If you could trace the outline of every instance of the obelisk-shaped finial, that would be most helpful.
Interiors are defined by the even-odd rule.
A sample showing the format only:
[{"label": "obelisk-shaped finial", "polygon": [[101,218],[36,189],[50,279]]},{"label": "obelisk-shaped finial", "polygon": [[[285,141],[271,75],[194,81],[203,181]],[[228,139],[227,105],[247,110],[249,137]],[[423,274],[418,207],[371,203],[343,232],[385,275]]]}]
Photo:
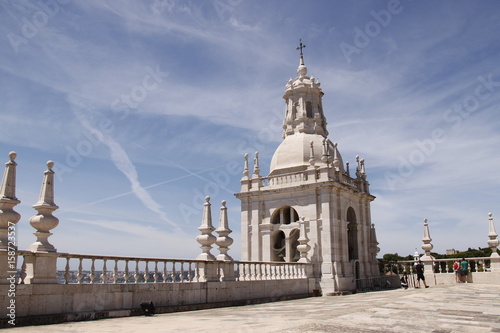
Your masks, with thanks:
[{"label": "obelisk-shaped finial", "polygon": [[34,234],[37,238],[37,241],[30,246],[27,250],[34,252],[57,252],[53,245],[48,242],[48,238],[53,234],[49,232],[59,224],[59,219],[52,215],[52,212],[59,208],[54,202],[54,172],[52,169],[54,162],[48,160],[47,165],[47,169],[44,173],[42,185],[38,202],[33,207],[38,213],[38,214],[30,218],[30,225],[37,230]]},{"label": "obelisk-shaped finial", "polygon": [[233,242],[232,238],[227,236],[233,231],[229,229],[227,211],[226,202],[224,199],[222,202],[222,206],[220,210],[220,215],[219,226],[216,231],[219,236],[215,242],[219,247],[220,254],[215,258],[220,261],[233,261],[232,257],[227,254],[229,247]]},{"label": "obelisk-shaped finial", "polygon": [[[9,155],[10,160],[4,165],[6,165],[0,189],[0,249],[5,250],[9,249],[8,238],[9,229],[12,229],[15,224],[20,220],[20,215],[12,208],[21,202],[15,197],[16,181],[16,169],[17,163],[14,161],[17,155],[15,152],[10,152]],[[13,241],[10,247],[16,249],[17,247]]]},{"label": "obelisk-shaped finial", "polygon": [[200,227],[197,228],[203,233],[196,238],[197,242],[201,244],[202,253],[195,259],[199,260],[215,260],[215,258],[210,252],[212,245],[216,240],[216,237],[211,234],[215,229],[212,224],[211,206],[210,201],[210,196],[205,197],[206,202],[204,204],[202,222]]}]

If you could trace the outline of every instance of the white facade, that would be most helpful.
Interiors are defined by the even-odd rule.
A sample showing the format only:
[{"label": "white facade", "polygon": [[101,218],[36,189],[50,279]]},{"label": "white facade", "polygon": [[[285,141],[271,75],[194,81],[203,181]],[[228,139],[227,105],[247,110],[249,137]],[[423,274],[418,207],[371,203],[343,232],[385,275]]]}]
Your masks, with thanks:
[{"label": "white facade", "polygon": [[[310,246],[306,259],[314,263],[314,276],[319,278],[319,286],[324,294],[356,289],[356,281],[379,275],[376,255],[379,250],[374,227],[371,223],[370,203],[376,198],[370,194],[363,160],[356,156],[356,174],[350,177],[349,164],[345,166],[336,144],[328,139],[327,123],[323,112],[322,99],[323,94],[318,80],[308,76],[301,51],[298,77],[288,80],[285,91],[286,111],[283,127],[283,141],[276,150],[271,162],[270,173],[267,177],[260,176],[257,152],[254,161],[254,170],[251,176],[248,167],[248,155],[245,156],[245,171],[241,183],[241,192],[234,195],[241,200],[242,220],[242,260],[255,261],[298,261],[305,243]],[[305,231],[306,235],[300,235],[301,222]]]}]

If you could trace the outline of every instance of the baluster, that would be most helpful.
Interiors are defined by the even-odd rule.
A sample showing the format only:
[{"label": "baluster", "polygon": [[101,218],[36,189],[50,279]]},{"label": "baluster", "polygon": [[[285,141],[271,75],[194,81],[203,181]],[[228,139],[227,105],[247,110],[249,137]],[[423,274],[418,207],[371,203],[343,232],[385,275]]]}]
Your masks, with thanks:
[{"label": "baluster", "polygon": [[172,282],[174,282],[175,284],[177,275],[176,268],[176,262],[172,262],[172,272],[171,274],[172,278]]},{"label": "baluster", "polygon": [[26,270],[26,261],[24,255],[23,257],[23,262],[21,266],[21,270],[20,275],[19,284],[25,284],[25,279],[27,275]]},{"label": "baluster", "polygon": [[92,258],[91,265],[91,271],[89,276],[90,280],[90,284],[93,284],[94,283],[95,275],[95,260],[96,259]]},{"label": "baluster", "polygon": [[254,267],[252,263],[249,263],[248,265],[247,276],[247,280],[250,281],[254,279],[254,274],[253,267]]},{"label": "baluster", "polygon": [[192,266],[192,262],[189,262],[189,268],[188,277],[188,281],[191,282],[193,281],[193,275]]},{"label": "baluster", "polygon": [[255,275],[254,279],[257,280],[261,280],[262,276],[261,264],[260,263],[256,263],[255,265],[254,263],[255,271]]},{"label": "baluster", "polygon": [[101,279],[102,280],[101,283],[105,284],[107,279],[107,270],[106,263],[107,259],[103,259],[103,266],[102,270]]},{"label": "baluster", "polygon": [[241,263],[239,263],[239,269],[238,267],[239,275],[239,279],[237,280],[241,281],[245,281],[245,264]]},{"label": "baluster", "polygon": [[167,261],[164,261],[164,266],[162,276],[164,284],[165,283],[169,282],[167,281],[168,277],[167,266]]},{"label": "baluster", "polygon": [[125,265],[125,270],[124,275],[125,283],[128,283],[129,277],[130,279],[129,270],[129,260],[126,260]]},{"label": "baluster", "polygon": [[148,267],[149,265],[149,261],[146,260],[145,263],[144,281],[144,283],[147,283],[149,280],[149,271]]},{"label": "baluster", "polygon": [[199,282],[200,279],[199,268],[198,262],[195,262],[195,270],[194,275],[195,273],[195,277],[194,281],[196,282]]},{"label": "baluster", "polygon": [[116,284],[119,277],[118,272],[118,259],[114,259],[114,263],[113,276],[113,283]]},{"label": "baluster", "polygon": [[184,262],[180,262],[180,282],[183,283],[185,279],[184,276]]},{"label": "baluster", "polygon": [[83,282],[83,276],[84,278],[83,271],[82,262],[83,258],[81,256],[79,259],[79,264],[77,276],[77,283],[80,284]]},{"label": "baluster", "polygon": [[137,258],[136,262],[135,273],[133,277],[134,279],[134,283],[138,283],[140,277],[139,270],[139,261]]},{"label": "baluster", "polygon": [[70,267],[69,263],[70,259],[68,256],[66,259],[65,273],[64,274],[65,284],[69,284],[69,281],[71,276],[70,271]]},{"label": "baluster", "polygon": [[154,283],[158,283],[158,262],[159,261],[155,260],[154,272],[153,281]]}]

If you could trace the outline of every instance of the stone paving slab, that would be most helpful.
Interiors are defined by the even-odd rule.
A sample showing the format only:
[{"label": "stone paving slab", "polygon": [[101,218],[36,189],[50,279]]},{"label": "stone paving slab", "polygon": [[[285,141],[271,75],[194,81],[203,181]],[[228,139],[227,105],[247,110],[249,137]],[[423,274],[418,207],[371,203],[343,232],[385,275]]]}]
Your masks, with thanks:
[{"label": "stone paving slab", "polygon": [[107,319],[102,320],[15,328],[8,330],[12,332],[121,332],[215,332],[219,333],[266,332],[280,333],[353,332],[365,333],[382,332],[431,332],[435,333],[500,332],[500,285],[458,284],[446,286],[436,286],[426,289],[402,289],[340,296],[320,297],[237,307],[223,308],[156,315],[150,318],[145,316]]}]

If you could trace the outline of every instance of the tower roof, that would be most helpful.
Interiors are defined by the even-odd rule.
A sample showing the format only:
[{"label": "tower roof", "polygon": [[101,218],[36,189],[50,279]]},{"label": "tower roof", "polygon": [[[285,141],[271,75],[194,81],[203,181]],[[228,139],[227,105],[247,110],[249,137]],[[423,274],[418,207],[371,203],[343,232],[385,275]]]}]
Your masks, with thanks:
[{"label": "tower roof", "polygon": [[327,140],[328,132],[326,128],[327,122],[323,112],[322,101],[323,92],[320,87],[320,82],[312,75],[307,77],[307,67],[305,66],[303,50],[306,46],[300,41],[299,47],[300,53],[299,65],[297,69],[297,77],[294,79],[290,78],[285,87],[285,92],[283,97],[286,102],[286,112],[283,127],[284,130],[283,135],[284,140],[276,150],[271,161],[270,174],[272,175],[305,170],[310,165],[311,153],[310,145],[313,144],[314,160],[319,163],[323,160],[324,150],[328,151],[330,155],[328,164],[332,162],[333,153],[336,153],[337,159],[342,170],[342,159],[336,148],[328,138]]}]

